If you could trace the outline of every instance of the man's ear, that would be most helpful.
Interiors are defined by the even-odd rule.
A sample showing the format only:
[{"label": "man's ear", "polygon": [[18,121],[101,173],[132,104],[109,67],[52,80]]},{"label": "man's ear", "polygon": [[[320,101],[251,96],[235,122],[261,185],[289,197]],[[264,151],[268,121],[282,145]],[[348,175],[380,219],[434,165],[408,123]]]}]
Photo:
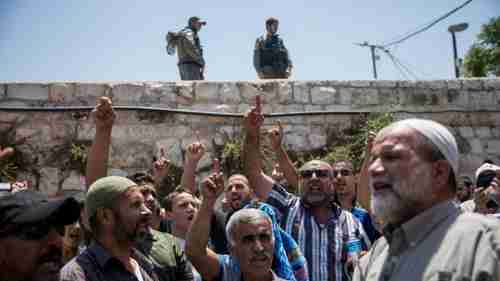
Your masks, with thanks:
[{"label": "man's ear", "polygon": [[451,167],[447,161],[445,160],[438,160],[433,163],[433,172],[432,174],[434,182],[440,187],[444,186],[448,186],[448,182],[449,178],[452,173]]},{"label": "man's ear", "polygon": [[111,209],[103,208],[98,208],[96,213],[97,217],[102,224],[111,224],[114,220],[114,215],[112,210]]}]

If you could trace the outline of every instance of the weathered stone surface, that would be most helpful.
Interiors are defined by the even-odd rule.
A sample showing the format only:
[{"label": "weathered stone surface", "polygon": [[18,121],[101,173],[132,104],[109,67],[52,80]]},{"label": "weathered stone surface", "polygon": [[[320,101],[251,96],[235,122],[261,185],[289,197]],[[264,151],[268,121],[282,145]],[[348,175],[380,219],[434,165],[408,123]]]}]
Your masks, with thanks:
[{"label": "weathered stone surface", "polygon": [[39,190],[47,194],[51,195],[55,195],[59,189],[58,183],[59,177],[59,170],[56,168],[44,167],[39,170],[40,176]]},{"label": "weathered stone surface", "polygon": [[475,138],[470,140],[471,150],[474,153],[479,154],[483,153],[483,146],[481,140],[477,138]]},{"label": "weathered stone surface", "polygon": [[7,84],[0,84],[0,100],[6,98],[6,92]]},{"label": "weathered stone surface", "polygon": [[48,100],[48,85],[44,84],[34,84],[36,83],[30,84],[26,83],[26,84],[19,83],[17,84],[9,84],[7,87],[7,97],[12,99],[35,100]]},{"label": "weathered stone surface", "polygon": [[62,105],[67,104],[71,102],[74,94],[75,88],[74,90],[74,85],[70,84],[62,83],[55,83],[57,84],[53,84],[49,85],[49,92],[48,101],[53,104]]},{"label": "weathered stone surface", "polygon": [[483,84],[481,79],[463,79],[462,81],[463,85],[463,88],[469,90],[482,90],[482,84]]},{"label": "weathered stone surface", "polygon": [[[262,130],[270,129],[279,118],[282,122],[285,132],[285,145],[295,150],[308,150],[324,147],[331,137],[348,131],[359,124],[360,112],[385,112],[389,110],[402,110],[395,114],[396,119],[415,117],[433,119],[451,128],[456,136],[459,147],[461,171],[471,173],[486,158],[500,161],[500,93],[498,89],[499,79],[434,81],[294,81],[282,80],[247,82],[149,82],[131,83],[127,82],[105,83],[0,83],[0,105],[46,106],[51,105],[94,105],[98,96],[107,95],[112,97],[115,105],[133,105],[233,113],[242,113],[255,104],[256,94],[261,96],[263,113],[275,113],[313,111],[330,111],[334,114],[292,116],[280,118],[267,116]],[[168,157],[177,168],[183,165],[183,154],[187,145],[199,139],[207,145],[207,152],[199,166],[208,169],[214,142],[219,147],[228,141],[242,136],[241,118],[183,114],[148,111],[120,111],[116,112],[117,116],[113,130],[109,167],[123,175],[148,169],[153,156],[157,155],[160,147],[164,147]],[[28,158],[32,172],[19,175],[26,178],[40,173],[40,189],[54,193],[59,187],[66,188],[79,185],[76,171],[67,171],[63,159],[67,160],[66,149],[69,142],[91,144],[95,134],[94,122],[85,111],[64,113],[32,112],[0,112],[0,133],[10,130],[10,124],[19,123],[12,133],[15,141],[29,140],[17,148]],[[10,86],[24,98],[28,95],[30,99],[11,97]]]},{"label": "weathered stone surface", "polygon": [[474,137],[474,131],[472,127],[459,127],[458,129],[460,133],[460,135],[466,138],[469,138]]},{"label": "weathered stone surface", "polygon": [[500,151],[500,140],[490,140],[486,142],[486,150],[488,153],[492,153],[498,155]]},{"label": "weathered stone surface", "polygon": [[336,89],[332,87],[315,87],[311,88],[311,96],[312,104],[329,104],[333,102],[335,94],[336,94]]},{"label": "weathered stone surface", "polygon": [[495,90],[500,91],[500,79],[487,79],[483,81],[484,83],[484,88],[487,90]]},{"label": "weathered stone surface", "polygon": [[488,127],[477,127],[476,129],[475,127],[476,136],[478,136],[480,138],[487,138],[491,137],[491,129]]},{"label": "weathered stone surface", "polygon": [[308,84],[304,82],[295,82],[293,86],[293,93],[295,102],[300,103],[307,104],[305,103],[310,103],[310,89]]}]

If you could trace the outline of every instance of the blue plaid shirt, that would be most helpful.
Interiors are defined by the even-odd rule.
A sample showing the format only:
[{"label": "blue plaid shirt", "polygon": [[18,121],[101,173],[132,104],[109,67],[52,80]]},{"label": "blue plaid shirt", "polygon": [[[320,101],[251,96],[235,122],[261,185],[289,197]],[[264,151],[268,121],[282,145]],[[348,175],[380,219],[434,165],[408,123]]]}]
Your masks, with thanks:
[{"label": "blue plaid shirt", "polygon": [[300,198],[290,193],[280,185],[275,183],[268,199],[267,203],[271,205],[276,209],[282,228],[296,240],[306,258],[308,266],[309,278],[312,281],[341,281],[348,280],[347,274],[344,270],[344,264],[349,256],[356,255],[361,251],[361,238],[360,233],[364,232],[361,225],[350,212],[345,211],[332,202],[332,208],[333,214],[326,224],[322,225],[316,222],[312,214],[307,207],[303,205]]}]

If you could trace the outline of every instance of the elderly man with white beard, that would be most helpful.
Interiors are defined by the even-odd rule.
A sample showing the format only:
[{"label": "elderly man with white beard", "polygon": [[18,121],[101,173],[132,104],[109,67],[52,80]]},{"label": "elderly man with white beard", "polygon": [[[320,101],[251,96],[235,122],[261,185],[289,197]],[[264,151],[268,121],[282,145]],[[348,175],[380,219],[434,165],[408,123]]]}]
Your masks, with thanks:
[{"label": "elderly man with white beard", "polygon": [[455,177],[458,173],[458,151],[455,139],[448,129],[435,121],[420,119],[408,119],[393,123],[379,132],[374,142],[368,169],[370,190],[372,194],[372,211],[385,225],[382,238],[376,241],[369,253],[361,259],[355,270],[353,281],[382,280],[498,280],[500,275],[498,262],[494,262],[492,244],[486,237],[500,226],[496,221],[477,214],[462,213],[454,201],[456,189]]}]

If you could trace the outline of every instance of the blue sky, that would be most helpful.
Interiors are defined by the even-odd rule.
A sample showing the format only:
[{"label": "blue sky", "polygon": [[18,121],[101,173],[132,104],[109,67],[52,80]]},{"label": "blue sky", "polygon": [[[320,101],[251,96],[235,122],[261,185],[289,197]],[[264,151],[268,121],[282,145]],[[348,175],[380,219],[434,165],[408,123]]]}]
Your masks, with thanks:
[{"label": "blue sky", "polygon": [[[190,15],[197,15],[207,20],[208,24],[200,33],[207,63],[207,80],[253,80],[256,76],[252,64],[252,56],[255,39],[264,32],[264,20],[271,15],[280,19],[280,32],[290,52],[295,67],[292,80],[346,80],[373,79],[369,50],[352,44],[356,42],[385,43],[432,20],[459,5],[466,0],[380,0],[376,1],[258,0],[181,1],[163,0],[138,1],[118,0],[53,0],[49,1],[27,0],[0,0],[0,80],[33,81],[62,81],[158,80],[170,81],[179,79],[175,57],[166,55],[164,34],[168,31],[182,29]],[[451,24],[468,21],[470,27],[457,35],[459,56],[463,55],[475,39],[481,25],[492,17],[500,15],[500,0],[474,0],[468,6],[421,34],[392,49],[394,55],[409,66],[419,79],[447,79],[453,77],[451,37],[446,28]],[[378,69],[380,79],[404,79],[386,55],[380,54]]]}]

